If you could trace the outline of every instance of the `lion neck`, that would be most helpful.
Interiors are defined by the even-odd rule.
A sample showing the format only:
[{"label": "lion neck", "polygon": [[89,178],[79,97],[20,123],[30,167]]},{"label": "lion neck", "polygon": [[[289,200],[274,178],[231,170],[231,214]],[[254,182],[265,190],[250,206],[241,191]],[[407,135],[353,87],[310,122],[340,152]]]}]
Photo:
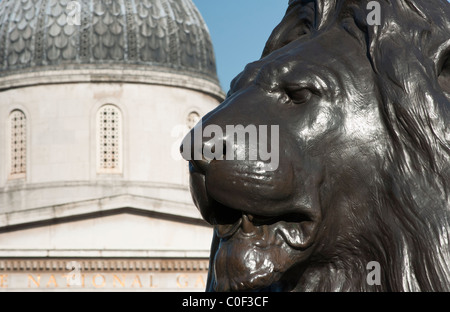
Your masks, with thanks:
[{"label": "lion neck", "polygon": [[351,259],[358,261],[350,264],[350,261],[343,263],[326,263],[311,267],[310,267],[304,271],[300,280],[296,287],[293,291],[306,292],[358,292],[362,291],[366,292],[381,291],[388,291],[384,288],[382,283],[381,286],[375,285],[376,287],[372,286],[367,283],[367,277],[366,270],[362,263],[357,259]]},{"label": "lion neck", "polygon": [[[333,224],[328,224],[327,229],[335,228],[336,232],[322,233],[322,241],[326,241],[314,254],[307,266],[303,268],[294,291],[332,292],[337,291],[355,292],[410,291],[450,291],[450,233],[448,203],[447,198],[440,188],[418,176],[402,176],[390,170],[376,177],[380,184],[372,186],[373,194],[361,196],[358,207],[352,206],[345,200],[333,202],[332,212],[345,211],[353,223],[337,214],[331,217]],[[374,271],[367,265],[374,261],[380,264],[380,283],[376,284],[368,282],[368,276]],[[358,217],[353,213],[359,211]]]}]

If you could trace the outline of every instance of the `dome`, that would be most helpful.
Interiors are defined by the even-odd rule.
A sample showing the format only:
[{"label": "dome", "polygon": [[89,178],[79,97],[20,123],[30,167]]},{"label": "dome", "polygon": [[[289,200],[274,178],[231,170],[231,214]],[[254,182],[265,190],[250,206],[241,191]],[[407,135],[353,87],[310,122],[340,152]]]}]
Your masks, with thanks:
[{"label": "dome", "polygon": [[[214,53],[208,29],[199,12],[191,0],[89,0],[76,1],[64,0],[2,0],[0,4],[0,78],[21,74],[20,79],[13,80],[3,79],[0,83],[0,88],[15,87],[19,84],[26,84],[27,78],[39,76],[46,76],[48,81],[59,82],[65,77],[55,78],[51,71],[72,71],[65,78],[85,80],[87,75],[89,81],[129,80],[131,76],[140,81],[155,77],[147,72],[173,73],[209,81],[218,87]],[[221,94],[220,87],[210,93]],[[100,71],[115,69],[116,73]],[[39,74],[46,71],[47,75]],[[123,70],[129,70],[127,75]],[[30,75],[23,76],[24,72]]]}]

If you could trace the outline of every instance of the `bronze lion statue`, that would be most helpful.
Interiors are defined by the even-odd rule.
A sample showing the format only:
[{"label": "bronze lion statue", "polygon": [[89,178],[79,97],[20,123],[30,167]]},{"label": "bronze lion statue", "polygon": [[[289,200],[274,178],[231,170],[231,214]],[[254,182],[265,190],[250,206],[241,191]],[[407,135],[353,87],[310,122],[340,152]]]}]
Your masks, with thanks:
[{"label": "bronze lion statue", "polygon": [[[207,291],[450,291],[450,197],[450,4],[445,0],[379,0],[379,23],[373,25],[367,17],[370,11],[369,1],[345,0],[291,0],[285,16],[269,38],[261,59],[250,64],[233,81],[225,101],[204,117],[196,129],[214,125],[224,129],[228,125],[279,125],[279,162],[276,170],[264,170],[259,160],[190,159],[191,191],[195,203],[205,220],[214,226]],[[368,263],[379,263],[379,283],[368,283]],[[197,145],[184,142],[182,149],[198,149]],[[224,136],[224,150],[231,147],[225,143],[232,137]],[[203,136],[203,149],[209,139]]]}]

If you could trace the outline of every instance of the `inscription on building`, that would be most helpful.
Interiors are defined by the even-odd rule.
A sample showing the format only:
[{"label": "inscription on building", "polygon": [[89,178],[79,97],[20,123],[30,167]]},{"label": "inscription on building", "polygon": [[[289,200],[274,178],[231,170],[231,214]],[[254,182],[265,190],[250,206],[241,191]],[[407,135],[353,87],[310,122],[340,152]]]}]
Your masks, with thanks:
[{"label": "inscription on building", "polygon": [[60,263],[59,267],[50,268],[46,270],[30,270],[11,267],[0,270],[0,291],[17,290],[43,291],[52,290],[86,291],[95,290],[118,290],[167,291],[204,291],[206,286],[207,270],[207,266],[203,265],[195,268],[183,266],[181,262],[180,268],[169,267],[164,263],[157,262],[157,269],[130,269],[130,267],[125,265],[119,268],[104,270],[98,270],[94,269],[86,270],[77,262],[65,262],[71,264],[66,266]]},{"label": "inscription on building", "polygon": [[0,274],[0,289],[65,289],[118,289],[139,289],[151,291],[152,290],[204,290],[206,283],[206,274],[192,273],[142,273],[138,274],[132,273],[116,273],[104,272],[96,273],[80,274],[80,284],[72,283],[72,275],[65,273],[20,273]]}]

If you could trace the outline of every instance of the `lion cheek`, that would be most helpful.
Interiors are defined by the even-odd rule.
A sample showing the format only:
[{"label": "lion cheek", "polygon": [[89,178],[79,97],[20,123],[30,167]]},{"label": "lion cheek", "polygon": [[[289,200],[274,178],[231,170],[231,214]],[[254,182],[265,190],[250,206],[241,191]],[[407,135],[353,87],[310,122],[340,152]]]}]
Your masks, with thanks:
[{"label": "lion cheek", "polygon": [[259,173],[255,171],[254,163],[245,161],[239,162],[227,161],[229,162],[212,162],[209,170],[206,176],[206,184],[209,195],[216,200],[226,206],[236,209],[249,211],[255,214],[271,214],[274,206],[289,199],[295,191],[294,185],[295,179],[294,172],[290,163],[281,163],[277,171],[271,172]]}]

